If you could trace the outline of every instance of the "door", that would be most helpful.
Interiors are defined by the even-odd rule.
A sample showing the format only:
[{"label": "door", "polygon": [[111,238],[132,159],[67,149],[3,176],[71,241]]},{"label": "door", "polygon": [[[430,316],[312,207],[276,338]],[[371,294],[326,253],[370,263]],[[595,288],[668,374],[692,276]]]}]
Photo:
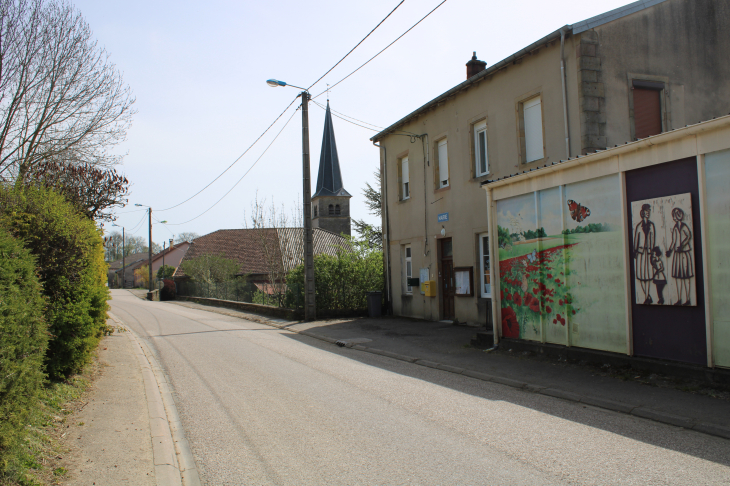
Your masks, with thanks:
[{"label": "door", "polygon": [[455,319],[454,304],[455,288],[452,243],[451,238],[440,240],[441,270],[440,288],[441,301],[442,319],[447,320],[451,320]]},{"label": "door", "polygon": [[[626,184],[628,235],[631,252],[631,298],[634,351],[635,355],[699,364],[707,363],[702,251],[697,162],[694,157],[626,172]],[[675,219],[672,206],[680,207],[679,201],[681,197],[690,201]],[[682,246],[683,233],[688,238]],[[687,283],[687,289],[682,289],[682,281]],[[632,212],[632,203],[636,206]]]}]

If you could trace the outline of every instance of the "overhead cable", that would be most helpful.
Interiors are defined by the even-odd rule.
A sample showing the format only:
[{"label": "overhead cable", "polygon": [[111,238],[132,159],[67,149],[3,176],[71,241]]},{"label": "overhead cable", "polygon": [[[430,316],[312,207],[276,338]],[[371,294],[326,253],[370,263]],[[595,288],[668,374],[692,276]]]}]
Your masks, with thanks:
[{"label": "overhead cable", "polygon": [[328,87],[328,89],[316,95],[313,99],[318,97],[330,90],[354,74],[370,62],[377,57],[414,28],[429,16],[437,9],[448,0],[444,0],[406,31],[397,38],[383,49],[376,54],[356,69],[333,85]]},{"label": "overhead cable", "polygon": [[173,206],[164,209],[156,210],[157,212],[170,210],[179,206],[189,201],[201,193],[215,182],[237,163],[245,154],[253,148],[256,144],[273,126],[286,112],[294,103],[298,98],[297,96],[285,109],[266,129],[253,143],[220,174],[208,184],[199,191],[183,201]]},{"label": "overhead cable", "polygon": [[[379,132],[380,130],[368,127],[352,121],[348,119],[343,116],[340,116],[332,110],[330,109],[333,113],[335,117],[339,118],[347,122],[372,131]],[[315,101],[314,104],[315,104],[322,109],[326,111],[326,107]],[[361,122],[364,123],[368,123],[366,122]]]},{"label": "overhead cable", "polygon": [[170,225],[181,225],[186,224],[193,221],[207,213],[227,196],[246,176],[253,168],[273,144],[276,140],[296,114],[299,109],[298,107],[294,112],[264,151],[256,160],[251,166],[235,184],[222,197],[206,210],[195,217],[187,221],[180,223],[170,223]]},{"label": "overhead cable", "polygon": [[401,2],[382,20],[354,47],[342,58],[324,74],[307,88],[307,92],[309,90],[320,81],[336,67],[346,58],[376,30],[393,12],[400,7],[405,0],[401,0]]}]

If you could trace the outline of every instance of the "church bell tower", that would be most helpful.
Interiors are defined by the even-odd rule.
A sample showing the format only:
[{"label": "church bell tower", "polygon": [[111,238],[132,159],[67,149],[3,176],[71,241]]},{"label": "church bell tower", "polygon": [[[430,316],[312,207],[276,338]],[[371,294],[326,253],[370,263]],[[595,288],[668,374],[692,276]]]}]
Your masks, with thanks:
[{"label": "church bell tower", "polygon": [[312,199],[313,212],[312,217],[313,228],[321,228],[337,234],[343,233],[349,236],[351,235],[350,207],[350,200],[351,196],[343,187],[329,103],[328,101],[326,111],[323,138],[316,189]]}]

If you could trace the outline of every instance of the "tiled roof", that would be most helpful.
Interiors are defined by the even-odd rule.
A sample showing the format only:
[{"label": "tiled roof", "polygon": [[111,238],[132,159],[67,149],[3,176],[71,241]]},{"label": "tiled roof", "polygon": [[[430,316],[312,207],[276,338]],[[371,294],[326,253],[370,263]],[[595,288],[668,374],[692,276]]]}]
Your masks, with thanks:
[{"label": "tiled roof", "polygon": [[129,269],[129,266],[135,263],[148,258],[148,252],[137,252],[139,253],[128,254],[124,259],[120,259],[116,261],[109,263],[109,270],[120,270],[122,267],[122,261]]},{"label": "tiled roof", "polygon": [[[303,260],[302,228],[285,228],[283,229],[237,229],[219,230],[194,240],[176,271],[173,277],[186,277],[181,264],[187,260],[192,259],[204,254],[217,254],[236,261],[241,265],[239,275],[254,274],[267,274],[268,270],[265,246],[274,249],[276,257],[280,258],[287,273]],[[322,253],[336,254],[336,246],[346,244],[345,238],[330,232],[318,228],[314,230],[314,255]]]}]

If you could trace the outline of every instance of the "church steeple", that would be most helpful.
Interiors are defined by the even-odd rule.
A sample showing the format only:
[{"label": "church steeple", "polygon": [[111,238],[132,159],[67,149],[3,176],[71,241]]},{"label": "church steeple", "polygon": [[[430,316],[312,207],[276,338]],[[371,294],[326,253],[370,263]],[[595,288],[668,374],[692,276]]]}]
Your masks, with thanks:
[{"label": "church steeple", "polygon": [[344,189],[341,174],[330,108],[328,100],[325,117],[325,121],[317,184],[315,193],[313,197],[324,196],[337,196],[350,195]]},{"label": "church steeple", "polygon": [[338,234],[343,233],[350,235],[349,200],[352,196],[344,189],[341,174],[330,108],[328,100],[326,111],[324,129],[316,189],[312,197],[313,205],[313,226],[328,230]]}]

